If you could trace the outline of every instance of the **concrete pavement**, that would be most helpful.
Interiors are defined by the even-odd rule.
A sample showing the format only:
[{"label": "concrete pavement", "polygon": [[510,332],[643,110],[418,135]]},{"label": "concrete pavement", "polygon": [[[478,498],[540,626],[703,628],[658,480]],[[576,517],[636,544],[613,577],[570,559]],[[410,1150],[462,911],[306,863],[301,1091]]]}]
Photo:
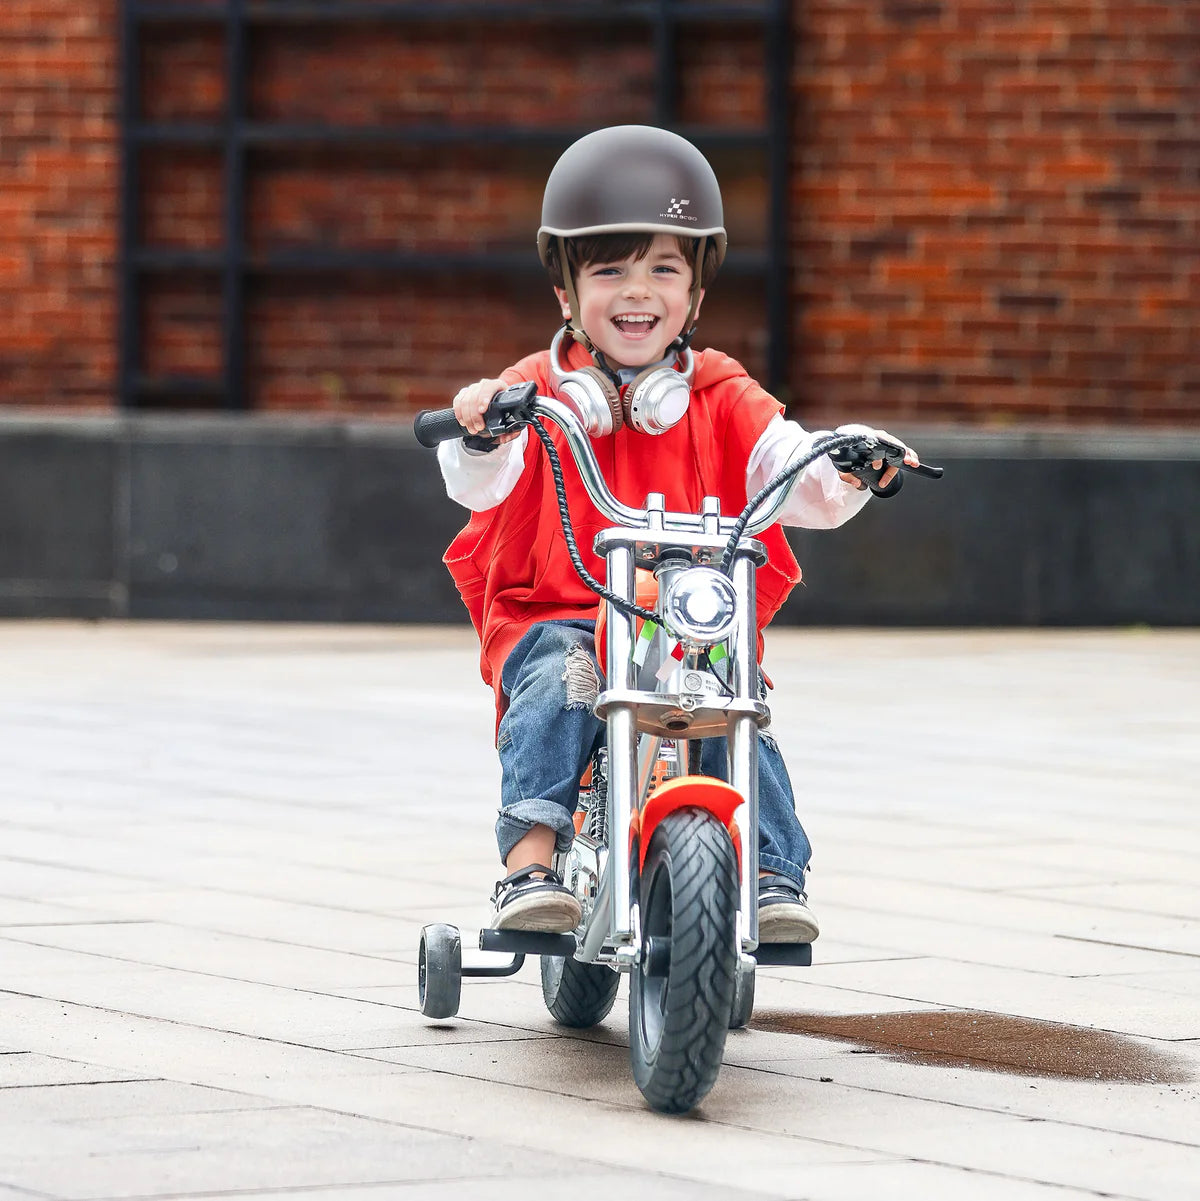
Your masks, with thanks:
[{"label": "concrete pavement", "polygon": [[776,726],[816,850],[809,894],[824,926],[812,969],[761,971],[753,1028],[730,1035],[720,1081],[691,1118],[667,1119],[647,1110],[629,1076],[623,994],[604,1026],[582,1035],[557,1029],[542,1007],[535,960],[513,980],[466,982],[460,1018],[432,1026],[416,1011],[415,962],[419,926],[439,919],[477,930],[496,871],[491,826],[497,788],[489,692],[478,682],[474,638],[464,628],[0,623],[0,1199],[264,1196],[442,1199],[619,1194],[624,1198],[1009,1199],[1200,1198],[1200,632],[776,632],[767,644]]}]

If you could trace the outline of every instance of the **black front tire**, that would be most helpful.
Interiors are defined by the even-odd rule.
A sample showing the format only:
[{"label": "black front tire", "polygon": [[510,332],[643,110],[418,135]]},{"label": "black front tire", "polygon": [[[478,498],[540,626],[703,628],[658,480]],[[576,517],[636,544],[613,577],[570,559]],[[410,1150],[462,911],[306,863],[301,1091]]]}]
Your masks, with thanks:
[{"label": "black front tire", "polygon": [[574,959],[542,955],[540,962],[542,989],[547,1008],[556,1021],[567,1027],[585,1029],[597,1025],[611,1010],[617,994],[620,978],[617,972],[602,964],[584,963]]},{"label": "black front tire", "polygon": [[654,832],[641,876],[639,902],[643,942],[642,962],[630,974],[630,1052],[635,1081],[651,1107],[663,1113],[684,1113],[694,1108],[713,1087],[719,1071],[733,1006],[739,955],[735,940],[738,903],[738,876],[735,852],[727,830],[713,815],[701,809],[682,809],[668,815]]}]

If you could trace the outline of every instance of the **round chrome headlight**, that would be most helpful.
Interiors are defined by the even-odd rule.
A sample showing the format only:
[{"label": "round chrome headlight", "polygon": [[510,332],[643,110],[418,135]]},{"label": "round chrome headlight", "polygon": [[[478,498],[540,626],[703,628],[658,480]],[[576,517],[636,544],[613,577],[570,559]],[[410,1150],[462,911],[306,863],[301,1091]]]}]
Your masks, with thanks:
[{"label": "round chrome headlight", "polygon": [[664,614],[673,632],[683,640],[697,647],[710,646],[726,639],[734,626],[736,615],[736,594],[732,582],[719,571],[708,567],[693,567],[679,574],[669,584],[664,599]]}]

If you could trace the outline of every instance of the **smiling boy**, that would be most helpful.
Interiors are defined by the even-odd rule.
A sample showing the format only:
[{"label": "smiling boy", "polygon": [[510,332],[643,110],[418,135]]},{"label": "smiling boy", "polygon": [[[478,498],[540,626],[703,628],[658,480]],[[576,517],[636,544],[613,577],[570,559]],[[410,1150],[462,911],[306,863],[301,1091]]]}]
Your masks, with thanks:
[{"label": "smiling boy", "polygon": [[[698,511],[704,495],[718,496],[724,513],[736,513],[771,478],[814,441],[734,360],[714,350],[689,351],[705,292],[724,258],[726,242],[719,187],[708,161],[683,137],[649,126],[618,126],[590,133],[565,151],[547,180],[538,245],[562,312],[566,339],[456,393],[452,407],[471,438],[440,445],[439,460],[449,495],[473,513],[444,556],[481,639],[481,673],[496,694],[502,783],[497,839],[507,874],[494,888],[492,928],[565,932],[579,924],[580,904],[549,867],[555,850],[569,849],[580,777],[605,727],[590,711],[601,682],[594,642],[598,598],[580,581],[568,560],[548,460],[526,429],[485,440],[483,416],[495,392],[526,379],[551,396],[578,372],[611,409],[611,432],[591,441],[609,489],[621,502],[640,508],[649,492],[662,492],[669,511]],[[796,814],[791,784],[774,738],[763,732],[759,750],[759,935],[762,942],[809,942],[820,932],[803,889],[812,849]],[[860,510],[871,494],[823,456],[800,475],[781,514],[781,523],[812,528],[836,528]],[[757,573],[757,628],[764,629],[801,576],[779,524],[760,534],[770,559]],[[568,469],[565,482],[579,549],[593,575],[604,569],[589,549],[605,522],[590,503],[577,474]],[[678,371],[686,384],[651,415],[641,401],[649,380],[663,371]],[[703,774],[725,776],[724,741],[706,738],[700,754]]]}]

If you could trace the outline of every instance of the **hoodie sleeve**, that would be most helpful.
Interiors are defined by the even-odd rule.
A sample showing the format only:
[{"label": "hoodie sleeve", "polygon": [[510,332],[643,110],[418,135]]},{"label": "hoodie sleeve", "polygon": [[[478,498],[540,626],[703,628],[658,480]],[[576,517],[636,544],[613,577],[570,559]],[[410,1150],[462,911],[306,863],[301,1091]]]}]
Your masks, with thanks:
[{"label": "hoodie sleeve", "polygon": [[[449,498],[473,512],[483,512],[498,506],[513,492],[525,468],[526,458],[525,453],[529,438],[528,430],[523,429],[519,437],[489,452],[471,451],[459,438],[440,443],[437,449],[439,466]],[[537,369],[540,357],[534,354],[502,372],[499,378],[509,385],[533,379],[540,383],[541,377]]]},{"label": "hoodie sleeve", "polygon": [[[871,495],[868,489],[859,490],[842,481],[828,455],[822,455],[817,461],[801,472],[779,517],[781,524],[814,529],[833,529],[845,523],[865,506]],[[776,416],[762,433],[749,458],[746,478],[747,496],[752,497],[788,464],[809,451],[815,437],[795,422]]]},{"label": "hoodie sleeve", "polygon": [[528,441],[528,431],[523,429],[517,438],[500,446],[490,453],[471,451],[459,438],[439,444],[437,451],[438,461],[447,493],[452,500],[474,512],[482,512],[497,507],[512,493],[525,468],[525,451]]}]

